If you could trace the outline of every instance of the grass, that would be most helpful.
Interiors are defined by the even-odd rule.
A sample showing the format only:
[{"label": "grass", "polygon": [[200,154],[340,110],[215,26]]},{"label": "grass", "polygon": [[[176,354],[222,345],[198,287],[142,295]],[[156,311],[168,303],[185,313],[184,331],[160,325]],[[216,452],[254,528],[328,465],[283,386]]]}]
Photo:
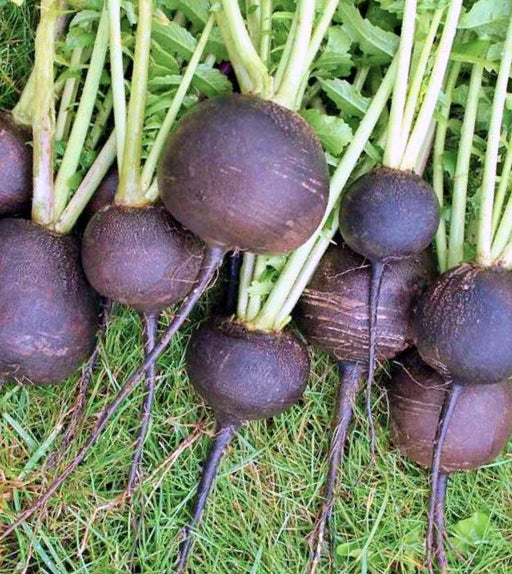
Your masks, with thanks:
[{"label": "grass", "polygon": [[[134,536],[131,511],[123,498],[138,422],[143,390],[140,386],[109,426],[85,463],[79,468],[41,513],[0,548],[0,573],[115,573],[121,572],[170,573],[179,547],[181,529],[187,520],[197,478],[214,429],[212,413],[202,405],[187,382],[184,355],[186,344],[196,322],[213,312],[215,294],[210,294],[159,362],[160,371],[153,423],[144,456],[144,480],[135,497],[135,513],[145,510],[139,545],[133,556]],[[197,538],[189,572],[200,574],[296,574],[304,572],[308,555],[307,537],[311,530],[320,501],[329,439],[329,421],[335,394],[336,374],[333,363],[319,352],[313,356],[311,378],[302,403],[274,420],[251,424],[240,431],[226,454]],[[377,427],[377,463],[370,463],[368,429],[362,407],[357,410],[332,524],[337,555],[333,566],[326,557],[319,572],[414,573],[420,567],[428,488],[427,475],[391,449],[386,428],[387,408],[383,391],[377,387],[374,396]],[[0,396],[0,513],[6,522],[48,484],[57,469],[49,470],[47,454],[57,447],[72,410],[76,389],[76,377],[57,387],[20,387],[11,382],[2,386]],[[512,456],[504,453],[496,462],[476,472],[454,475],[449,488],[447,519],[453,539],[464,556],[464,563],[451,556],[451,572],[512,573]],[[95,416],[142,357],[139,322],[135,314],[117,307],[101,343],[101,360],[90,388],[85,426],[61,464],[73,457],[95,420]],[[30,9],[0,3],[0,106],[8,108],[13,106],[30,66],[33,21]],[[490,517],[489,527],[482,530],[483,517],[460,523],[477,513]],[[463,531],[465,540],[456,539],[455,530]]]}]

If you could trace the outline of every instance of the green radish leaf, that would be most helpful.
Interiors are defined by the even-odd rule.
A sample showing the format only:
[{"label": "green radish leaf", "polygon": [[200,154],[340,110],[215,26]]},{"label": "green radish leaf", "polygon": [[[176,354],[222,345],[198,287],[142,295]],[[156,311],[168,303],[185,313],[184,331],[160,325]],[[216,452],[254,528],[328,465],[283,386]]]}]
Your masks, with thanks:
[{"label": "green radish leaf", "polygon": [[209,10],[210,8],[208,0],[174,0],[174,4],[176,5],[176,9],[181,11],[195,26],[204,27],[208,19]]},{"label": "green radish leaf", "polygon": [[176,74],[180,71],[180,67],[176,59],[167,51],[161,47],[157,41],[153,40],[151,48],[151,57],[154,63],[158,66],[166,70],[166,74]]},{"label": "green radish leaf", "polygon": [[170,21],[163,23],[160,21],[154,21],[153,24],[152,36],[161,47],[163,49],[167,51],[180,56],[187,61],[191,58],[196,45],[196,40],[192,34],[175,22]]},{"label": "green radish leaf", "polygon": [[398,47],[399,39],[394,33],[384,30],[374,25],[368,20],[363,18],[358,10],[352,5],[343,2],[339,5],[338,14],[340,19],[353,41],[358,43],[364,54],[372,56],[379,56],[385,62],[391,61]]},{"label": "green radish leaf", "polygon": [[220,71],[205,64],[199,64],[194,75],[192,82],[193,87],[197,89],[202,94],[211,97],[221,95],[226,95],[232,92],[233,88],[231,83],[227,77]]},{"label": "green radish leaf", "polygon": [[348,82],[344,80],[334,79],[324,80],[319,78],[319,81],[325,94],[333,101],[340,110],[350,116],[362,117],[366,111],[370,103],[370,99],[365,97]]},{"label": "green radish leaf", "polygon": [[224,61],[228,61],[229,57],[220,31],[217,27],[214,27],[211,33],[205,48],[205,53],[212,54],[215,56],[217,62]]},{"label": "green radish leaf", "polygon": [[133,3],[129,1],[125,0],[121,0],[120,5],[122,9],[125,13],[128,20],[131,26],[135,26],[137,22],[137,11]]},{"label": "green radish leaf", "polygon": [[81,27],[74,27],[69,30],[66,39],[66,47],[72,50],[79,48],[92,47],[95,41],[96,33],[92,31],[88,31]]},{"label": "green radish leaf", "polygon": [[99,14],[97,11],[89,10],[82,10],[75,15],[71,20],[69,26],[70,29],[76,26],[87,24],[91,22],[97,22],[99,19]]},{"label": "green radish leaf", "polygon": [[348,143],[351,141],[353,134],[352,130],[344,120],[335,116],[328,116],[315,109],[310,109],[300,113],[313,128],[318,136],[322,144],[326,150],[335,156],[339,156]]},{"label": "green radish leaf", "polygon": [[268,256],[267,258],[266,265],[279,273],[284,267],[288,259],[287,255],[277,255],[273,256]]},{"label": "green radish leaf", "polygon": [[508,0],[478,0],[471,8],[470,10],[461,16],[458,26],[461,29],[472,29],[482,37],[498,36],[503,38],[505,36],[509,21],[512,15],[512,3]]},{"label": "green radish leaf", "polygon": [[[417,4],[417,11],[420,13],[444,8],[448,6],[451,0],[419,0]],[[405,0],[377,0],[380,4],[383,10],[401,15],[404,13]]]},{"label": "green radish leaf", "polygon": [[338,26],[331,26],[328,31],[328,38],[326,46],[323,52],[317,60],[315,66],[316,69],[331,72],[336,72],[335,76],[348,75],[353,64],[350,52],[352,41],[350,37],[345,30]]},{"label": "green radish leaf", "polygon": [[264,296],[268,295],[271,291],[274,284],[273,280],[266,280],[264,281],[253,281],[249,287],[247,288],[247,292],[251,295]]},{"label": "green radish leaf", "polygon": [[167,75],[163,76],[155,77],[148,81],[148,87],[152,92],[156,90],[167,89],[173,86],[179,86],[182,80],[182,76],[178,75]]}]

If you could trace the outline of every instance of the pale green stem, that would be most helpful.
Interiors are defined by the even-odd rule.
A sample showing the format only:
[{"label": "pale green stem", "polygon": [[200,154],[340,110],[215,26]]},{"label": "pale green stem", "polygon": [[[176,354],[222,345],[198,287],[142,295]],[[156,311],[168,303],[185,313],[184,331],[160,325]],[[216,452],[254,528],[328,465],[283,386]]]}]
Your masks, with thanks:
[{"label": "pale green stem", "polygon": [[55,23],[57,10],[56,0],[41,0],[40,7],[41,14],[35,40],[35,96],[32,121],[33,129],[33,187],[32,220],[44,226],[49,226],[53,220],[55,205],[53,174],[55,115],[54,96]]},{"label": "pale green stem", "polygon": [[361,91],[368,76],[370,70],[370,66],[361,66],[357,71],[353,82],[353,86],[355,90]]},{"label": "pale green stem", "polygon": [[124,147],[126,132],[126,102],[124,70],[121,36],[121,13],[120,0],[106,0],[108,8],[109,34],[110,62],[111,80],[114,103],[114,118],[117,142],[117,158],[118,172],[121,173],[122,169],[122,158]]},{"label": "pale green stem", "polygon": [[398,68],[396,81],[394,87],[388,129],[388,138],[386,142],[383,159],[383,165],[392,168],[398,168],[402,157],[405,143],[401,140],[404,111],[406,100],[409,81],[409,70],[414,38],[415,23],[416,15],[416,0],[405,0],[405,5],[400,42],[398,50]]},{"label": "pale green stem", "polygon": [[272,29],[272,17],[273,5],[272,0],[260,0],[261,22],[260,26],[261,28],[261,32],[259,50],[260,57],[265,66],[268,67],[270,56]]},{"label": "pale green stem", "polygon": [[424,142],[440,93],[453,42],[457,28],[457,24],[462,4],[462,0],[452,0],[448,12],[444,28],[435,58],[430,80],[427,91],[406,148],[400,165],[400,169],[405,170],[410,170],[414,169],[417,156]]},{"label": "pale green stem", "polygon": [[296,12],[293,18],[288,36],[276,71],[274,77],[274,93],[278,90],[281,84],[287,65],[289,59],[292,51],[294,38],[295,38],[295,31],[297,26],[298,20],[298,13]]},{"label": "pale green stem", "polygon": [[70,232],[86,206],[103,180],[108,171],[114,163],[116,156],[116,142],[115,131],[113,131],[76,191],[58,220],[54,226],[55,231],[62,234],[65,234]]},{"label": "pale green stem", "polygon": [[307,77],[309,70],[307,63],[307,54],[313,28],[313,22],[315,10],[315,0],[298,0],[297,13],[297,24],[294,35],[294,39],[287,65],[284,71],[282,80],[276,93],[273,98],[273,100],[286,107],[294,109],[298,90],[303,82],[304,78]]},{"label": "pale green stem", "polygon": [[234,48],[238,54],[253,84],[253,92],[260,95],[264,98],[268,98],[271,92],[271,80],[268,74],[266,67],[260,58],[253,45],[244,22],[237,0],[221,0],[223,10],[218,13],[218,19],[224,17],[232,39]]},{"label": "pale green stem", "polygon": [[[249,322],[257,316],[261,308],[262,300],[262,296],[257,294],[249,294],[249,298],[246,313],[246,321]],[[251,285],[260,281],[264,272],[265,272],[268,258],[265,254],[256,256],[254,268],[251,280]]]},{"label": "pale green stem", "polygon": [[[35,96],[35,69],[33,68],[17,103],[11,112],[14,119],[17,124],[32,127],[33,107]],[[59,2],[56,8],[61,15],[55,18],[55,41],[61,38],[65,33],[70,17],[69,13],[61,13],[68,10],[68,6],[67,2]]]},{"label": "pale green stem", "polygon": [[452,209],[449,236],[448,259],[448,268],[454,267],[460,264],[464,258],[464,243],[467,195],[467,189],[474,132],[483,74],[483,64],[474,64],[472,71],[469,85],[468,96],[465,106],[464,118],[461,129],[455,172],[453,182]]},{"label": "pale green stem", "polygon": [[[323,7],[321,16],[313,31],[307,53],[305,65],[306,69],[310,69],[323,41],[324,37],[327,32],[340,0],[328,0],[324,7]],[[295,107],[298,109],[301,105],[307,86],[308,77],[304,77],[300,87],[297,92],[297,95],[295,101]]]},{"label": "pale green stem", "polygon": [[499,258],[496,262],[497,265],[507,268],[511,268],[512,266],[512,242],[510,242],[504,250]]},{"label": "pale green stem", "polygon": [[31,73],[20,97],[16,105],[11,112],[14,119],[17,124],[29,127],[32,125],[33,109],[33,104],[35,97],[35,70],[32,69]]},{"label": "pale green stem", "polygon": [[145,199],[147,200],[148,204],[152,204],[156,202],[158,199],[160,194],[159,193],[158,183],[156,178],[155,178],[145,194]]},{"label": "pale green stem", "polygon": [[491,252],[493,207],[496,178],[496,170],[500,141],[500,136],[503,113],[511,67],[512,57],[512,17],[508,27],[495,89],[491,114],[491,119],[489,128],[482,180],[481,197],[477,238],[477,252],[476,261],[482,265],[488,265],[492,264]]},{"label": "pale green stem", "polygon": [[238,53],[231,34],[229,28],[227,21],[222,16],[222,12],[216,12],[216,23],[221,32],[226,49],[228,53],[229,59],[234,69],[241,92],[245,94],[254,92],[255,88],[254,87],[253,81],[239,53]]},{"label": "pale green stem", "polygon": [[212,30],[215,18],[212,12],[198,42],[169,109],[152,146],[143,168],[141,178],[141,187],[143,192],[146,193],[150,186],[163,148],[166,142],[170,131],[174,123],[198,66]]},{"label": "pale green stem", "polygon": [[421,149],[417,157],[417,161],[413,171],[419,175],[423,175],[425,170],[432,150],[434,138],[435,130],[435,118],[432,118],[425,140],[424,144]]},{"label": "pale green stem", "polygon": [[247,309],[249,297],[248,293],[253,273],[256,256],[252,253],[246,252],[243,256],[243,260],[239,276],[239,285],[237,307],[237,317],[242,320],[245,321],[247,317]]},{"label": "pale green stem", "polygon": [[95,149],[99,141],[103,134],[113,109],[113,91],[110,87],[104,99],[99,111],[96,116],[85,143],[85,147],[89,149]]},{"label": "pale green stem", "polygon": [[512,130],[506,147],[507,149],[503,166],[500,177],[499,185],[494,203],[493,214],[493,233],[496,233],[499,226],[504,202],[510,182],[510,177],[512,170]]},{"label": "pale green stem", "polygon": [[[500,256],[506,247],[507,243],[511,241],[512,229],[512,195],[508,201],[503,214],[502,219],[492,246],[492,250],[491,255],[493,261]],[[510,168],[509,170],[508,176],[510,176]]]},{"label": "pale green stem", "polygon": [[[446,82],[445,97],[440,104],[439,115],[440,117],[437,123],[434,143],[433,160],[433,188],[439,202],[442,211],[444,203],[444,154],[449,115],[453,96],[453,92],[460,72],[461,66],[461,62],[455,62],[451,67]],[[447,260],[448,256],[446,222],[444,217],[441,218],[435,238],[436,252],[440,272],[444,272],[447,268]]]},{"label": "pale green stem", "polygon": [[79,104],[64,155],[55,182],[55,205],[54,222],[58,219],[64,210],[70,194],[70,180],[76,172],[79,165],[81,154],[93,112],[106,57],[108,45],[108,15],[105,7],[101,15],[88,70]]},{"label": "pale green stem", "polygon": [[312,64],[319,50],[325,35],[330,25],[340,0],[328,0],[322,10],[322,13],[320,19],[314,28],[308,48],[306,60],[306,67],[309,68]]},{"label": "pale green stem", "polygon": [[[68,137],[69,131],[71,124],[73,109],[75,104],[79,86],[81,79],[79,74],[74,75],[76,76],[67,79],[64,86],[60,102],[59,110],[56,121],[55,136],[56,141],[65,141]],[[83,61],[85,49],[79,46],[73,50],[70,61],[70,70],[78,70]]]},{"label": "pale green stem", "polygon": [[423,45],[416,65],[412,74],[412,79],[410,83],[409,93],[405,107],[400,139],[404,146],[408,140],[420,92],[428,62],[430,57],[432,48],[440,23],[444,9],[438,9],[434,14],[431,21],[428,34]]},{"label": "pale green stem", "polygon": [[151,39],[151,34],[153,11],[153,0],[144,0],[139,2],[139,8],[130,98],[128,107],[126,133],[130,135],[125,140],[120,181],[115,198],[115,203],[133,207],[143,206],[147,204],[140,182],[141,175],[140,170],[142,146],[142,135],[145,116],[145,108]]},{"label": "pale green stem", "polygon": [[309,252],[304,264],[298,271],[296,280],[291,288],[284,304],[277,315],[274,324],[274,329],[281,329],[288,321],[295,306],[314,273],[323,256],[331,243],[338,229],[339,223],[339,204],[337,204],[331,213],[331,216],[324,226],[322,233],[318,235]]},{"label": "pale green stem", "polygon": [[248,32],[254,47],[258,50],[261,40],[261,11],[260,0],[245,0],[246,10],[246,19]]},{"label": "pale green stem", "polygon": [[[340,198],[345,185],[353,171],[389,99],[396,76],[396,57],[385,75],[354,135],[331,179],[329,200],[327,210],[321,225],[317,231],[306,243],[291,254],[277,281],[263,306],[261,311],[252,323],[258,329],[271,329],[278,324],[277,319],[283,309],[287,309],[288,315],[295,305],[298,299],[297,291],[292,288],[296,282],[301,270],[305,265],[318,238],[323,236],[323,226]],[[306,285],[311,276],[302,278]],[[289,294],[293,290],[293,297]]]}]

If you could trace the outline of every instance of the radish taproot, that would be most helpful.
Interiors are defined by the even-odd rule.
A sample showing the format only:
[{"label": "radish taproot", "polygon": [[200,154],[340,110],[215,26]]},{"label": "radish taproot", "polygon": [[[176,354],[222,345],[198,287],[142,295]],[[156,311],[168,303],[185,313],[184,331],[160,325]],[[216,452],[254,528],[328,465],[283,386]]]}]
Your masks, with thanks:
[{"label": "radish taproot", "polygon": [[[334,410],[332,436],[328,459],[329,465],[324,491],[324,502],[314,530],[312,542],[312,559],[310,571],[314,572],[320,559],[325,530],[333,508],[335,487],[344,451],[349,426],[358,392],[368,372],[368,352],[370,341],[368,326],[370,319],[370,290],[371,262],[353,251],[345,243],[328,249],[298,304],[297,311],[298,324],[309,342],[314,346],[327,352],[338,362],[340,377],[339,388]],[[388,262],[382,280],[381,293],[376,311],[379,319],[379,329],[374,343],[377,360],[385,361],[392,358],[412,344],[413,338],[411,311],[416,298],[432,280],[436,272],[432,255],[425,251],[417,255]]]},{"label": "radish taproot", "polygon": [[[440,472],[436,490],[431,492],[429,512],[429,529],[433,534],[433,551],[441,571],[446,572],[448,565],[443,542],[447,538],[444,520],[444,504],[448,475],[457,471],[473,470],[494,460],[505,447],[512,431],[512,390],[509,380],[490,385],[482,379],[463,385],[446,430],[439,465]],[[398,360],[389,390],[391,438],[396,447],[409,458],[421,466],[431,468],[436,432],[447,394],[451,392],[449,386],[440,374],[421,361],[416,352],[409,352]]]}]

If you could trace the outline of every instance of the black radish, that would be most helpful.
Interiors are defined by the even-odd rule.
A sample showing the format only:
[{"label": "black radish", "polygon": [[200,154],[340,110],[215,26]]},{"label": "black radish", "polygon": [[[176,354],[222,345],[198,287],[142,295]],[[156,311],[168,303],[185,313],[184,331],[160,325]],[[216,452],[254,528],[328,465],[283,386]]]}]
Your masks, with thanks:
[{"label": "black radish", "polygon": [[[512,390],[508,380],[491,385],[482,379],[477,383],[469,382],[463,385],[445,432],[439,463],[439,474],[437,485],[432,485],[428,518],[429,522],[428,529],[432,533],[431,548],[427,548],[428,556],[433,552],[441,571],[445,572],[448,567],[444,546],[446,535],[444,519],[444,504],[448,475],[454,472],[475,469],[490,462],[503,450],[512,431]],[[441,375],[424,363],[415,352],[408,352],[397,364],[389,392],[390,404],[390,424],[392,440],[400,451],[422,467],[431,468],[435,441],[446,397],[450,392],[450,388]]]},{"label": "black radish", "polygon": [[25,213],[29,210],[32,190],[32,149],[28,143],[30,136],[27,130],[17,125],[8,113],[0,111],[0,217]]},{"label": "black radish", "polygon": [[379,330],[377,311],[384,268],[390,261],[409,257],[427,248],[434,236],[440,220],[440,213],[438,200],[431,187],[417,174],[383,166],[382,165],[357,179],[344,194],[341,205],[339,226],[343,238],[353,250],[367,258],[371,263],[371,271],[369,297],[369,326],[367,408],[372,434],[372,444],[374,434],[370,406],[370,395],[374,372],[376,338]]},{"label": "black radish", "polygon": [[[319,561],[326,527],[333,508],[335,487],[354,406],[360,386],[368,371],[368,352],[370,341],[368,325],[370,320],[369,292],[372,269],[370,261],[354,252],[345,244],[330,246],[298,303],[297,318],[301,330],[312,345],[328,352],[339,363],[340,381],[333,418],[333,428],[329,456],[329,467],[325,487],[324,502],[311,539],[313,552],[310,571],[314,572]],[[436,274],[431,253],[424,250],[417,255],[388,262],[383,273],[381,291],[376,311],[379,322],[375,343],[375,353],[378,360],[383,361],[389,360],[412,344],[413,335],[411,320],[412,305],[416,298]]]},{"label": "black radish", "polygon": [[201,266],[202,248],[199,241],[189,232],[185,230],[159,205],[136,208],[115,205],[104,208],[91,218],[85,230],[82,242],[82,263],[89,282],[101,294],[141,312],[158,312],[183,299],[191,289]]},{"label": "black radish", "polygon": [[292,332],[267,333],[260,331],[250,331],[241,323],[227,319],[218,319],[201,327],[191,338],[187,352],[188,370],[192,385],[214,411],[218,428],[199,482],[192,517],[184,532],[185,538],[176,573],[183,572],[193,540],[191,533],[201,518],[207,498],[213,484],[222,455],[236,431],[244,422],[265,419],[279,414],[300,400],[309,372],[309,358],[305,347]]},{"label": "black radish", "polygon": [[2,278],[0,285],[0,367],[3,378],[14,378],[22,382],[45,383],[59,382],[69,377],[89,355],[93,347],[98,318],[96,299],[85,278],[80,265],[79,249],[76,239],[71,236],[59,236],[34,222],[20,219],[7,218],[0,221],[0,274]]},{"label": "black radish", "polygon": [[235,94],[202,102],[184,117],[170,137],[159,167],[159,186],[163,203],[172,215],[209,245],[229,249],[235,248],[256,253],[286,253],[302,245],[320,224],[327,205],[328,191],[328,173],[324,154],[317,138],[310,126],[296,113],[280,105],[257,97]]}]

